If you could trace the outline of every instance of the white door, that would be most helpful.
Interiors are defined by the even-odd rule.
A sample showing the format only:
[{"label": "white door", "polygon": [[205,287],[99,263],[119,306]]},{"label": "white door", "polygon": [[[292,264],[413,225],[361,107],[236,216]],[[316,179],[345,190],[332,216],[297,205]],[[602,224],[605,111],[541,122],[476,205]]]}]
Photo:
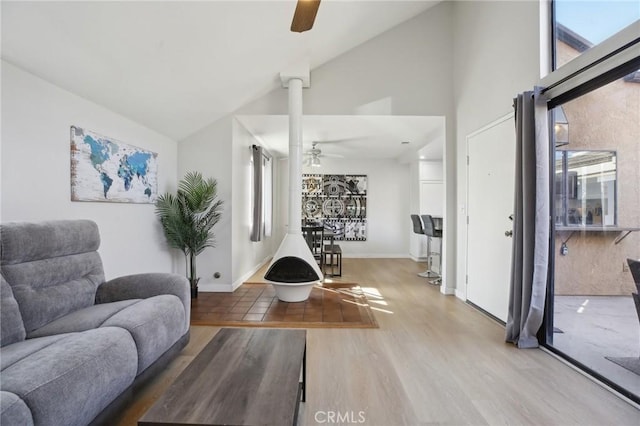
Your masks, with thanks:
[{"label": "white door", "polygon": [[469,160],[468,172],[467,283],[467,300],[487,312],[503,321],[507,321],[512,239],[504,233],[512,230],[512,222],[509,217],[513,213],[514,195],[515,153],[515,128],[512,113],[466,137]]}]

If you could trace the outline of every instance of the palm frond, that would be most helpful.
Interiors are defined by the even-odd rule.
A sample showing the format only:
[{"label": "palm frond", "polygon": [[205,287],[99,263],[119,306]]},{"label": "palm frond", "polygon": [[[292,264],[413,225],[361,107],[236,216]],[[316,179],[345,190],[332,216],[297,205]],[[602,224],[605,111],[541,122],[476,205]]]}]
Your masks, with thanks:
[{"label": "palm frond", "polygon": [[[169,246],[181,250],[188,258],[190,262],[206,248],[215,246],[215,237],[213,233],[213,228],[220,220],[223,202],[217,198],[217,180],[210,178],[205,180],[200,172],[188,172],[179,183],[176,195],[168,193],[158,196],[156,203],[156,214],[160,221]],[[190,271],[195,271],[195,265],[191,266]],[[189,277],[193,280],[197,277]]]}]

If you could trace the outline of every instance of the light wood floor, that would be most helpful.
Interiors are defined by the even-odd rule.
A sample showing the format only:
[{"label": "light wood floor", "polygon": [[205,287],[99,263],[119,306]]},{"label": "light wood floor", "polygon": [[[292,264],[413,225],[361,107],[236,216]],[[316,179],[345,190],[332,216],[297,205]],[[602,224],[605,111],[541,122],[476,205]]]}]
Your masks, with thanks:
[{"label": "light wood floor", "polygon": [[[308,329],[308,369],[307,402],[303,404],[299,423],[303,425],[334,424],[341,417],[341,424],[391,425],[489,425],[506,424],[531,425],[640,425],[640,411],[541,350],[520,350],[504,342],[504,327],[485,316],[453,296],[441,296],[437,287],[429,286],[415,274],[425,267],[407,259],[344,259],[343,282],[355,282],[368,289],[380,329]],[[215,327],[193,326],[189,344],[178,358],[148,386],[122,416],[119,425],[135,425],[137,420],[219,329]]]}]

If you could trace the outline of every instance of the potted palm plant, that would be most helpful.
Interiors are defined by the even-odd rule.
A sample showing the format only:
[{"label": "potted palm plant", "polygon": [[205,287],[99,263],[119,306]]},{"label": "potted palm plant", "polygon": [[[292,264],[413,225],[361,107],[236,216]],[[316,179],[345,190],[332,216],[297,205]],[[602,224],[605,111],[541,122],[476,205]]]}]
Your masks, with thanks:
[{"label": "potted palm plant", "polygon": [[223,202],[217,198],[217,180],[210,178],[205,180],[200,172],[188,172],[178,185],[178,190],[176,194],[166,193],[157,198],[155,212],[159,219],[169,246],[178,249],[184,254],[187,268],[187,276],[191,285],[191,296],[197,299],[199,278],[196,271],[196,257],[208,247],[215,247],[213,228],[220,218]]}]

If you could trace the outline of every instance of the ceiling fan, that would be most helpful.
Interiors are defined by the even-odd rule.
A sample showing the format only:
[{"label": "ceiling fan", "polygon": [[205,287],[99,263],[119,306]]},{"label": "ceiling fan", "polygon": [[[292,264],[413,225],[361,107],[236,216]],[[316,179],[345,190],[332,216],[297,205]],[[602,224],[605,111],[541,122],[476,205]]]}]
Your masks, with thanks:
[{"label": "ceiling fan", "polygon": [[315,141],[317,142],[312,142],[312,148],[306,151],[304,154],[307,157],[306,164],[312,167],[320,167],[321,163],[320,158],[322,157],[345,158],[341,155],[331,154],[323,154],[320,148],[316,147],[319,142]]},{"label": "ceiling fan", "polygon": [[310,30],[313,26],[320,2],[320,0],[298,0],[291,26],[291,31],[301,33]]}]

